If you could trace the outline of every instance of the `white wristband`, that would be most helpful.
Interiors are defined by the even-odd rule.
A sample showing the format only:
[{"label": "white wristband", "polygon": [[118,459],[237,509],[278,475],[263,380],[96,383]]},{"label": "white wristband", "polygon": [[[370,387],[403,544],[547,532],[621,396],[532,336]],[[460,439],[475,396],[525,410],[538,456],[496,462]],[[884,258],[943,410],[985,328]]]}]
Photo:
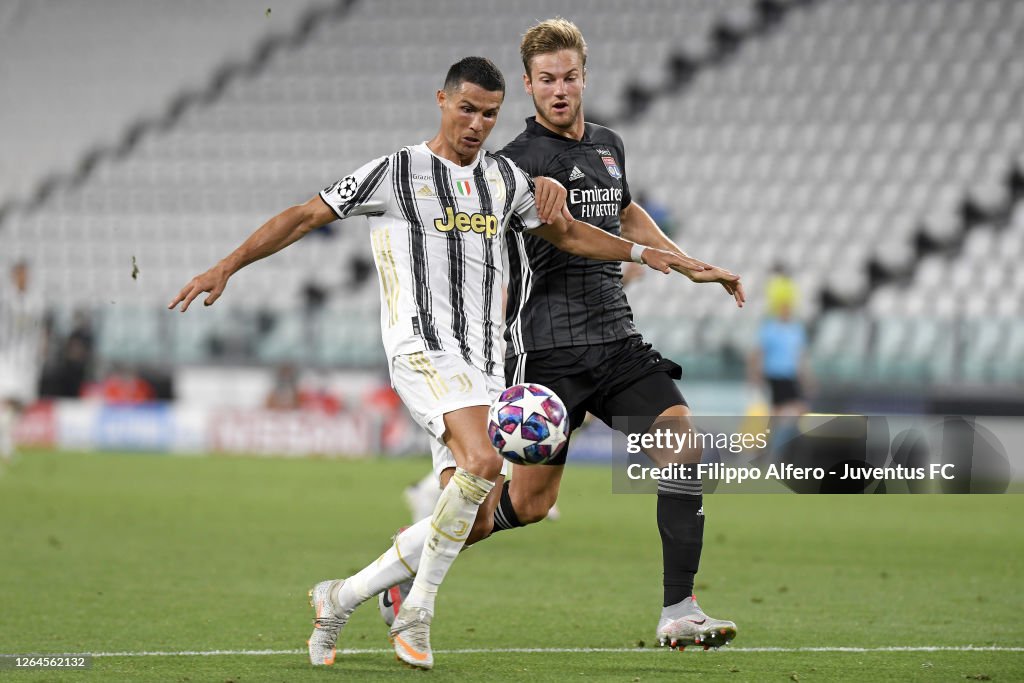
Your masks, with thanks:
[{"label": "white wristband", "polygon": [[643,245],[639,244],[634,244],[631,249],[630,257],[632,261],[637,263],[644,264],[643,256],[642,256],[647,247]]}]

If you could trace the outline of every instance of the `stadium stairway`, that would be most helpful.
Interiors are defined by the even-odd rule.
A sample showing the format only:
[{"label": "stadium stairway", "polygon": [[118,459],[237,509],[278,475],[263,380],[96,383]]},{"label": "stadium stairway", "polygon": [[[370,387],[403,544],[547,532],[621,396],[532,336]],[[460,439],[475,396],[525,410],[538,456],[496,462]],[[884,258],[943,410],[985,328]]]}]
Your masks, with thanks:
[{"label": "stadium stairway", "polygon": [[617,109],[606,114],[602,112],[587,113],[589,119],[612,126],[642,121],[644,114],[652,104],[660,98],[678,96],[704,71],[724,66],[749,41],[764,37],[783,23],[789,13],[802,9],[822,0],[742,0],[724,5],[724,9],[704,32],[689,34],[673,45],[662,64],[661,73],[636,79],[626,85],[620,95]]},{"label": "stadium stairway", "polygon": [[892,267],[876,260],[869,265],[872,285],[864,307],[870,314],[870,333],[877,341],[878,351],[861,367],[873,381],[940,382],[1020,386],[1024,381],[1024,319],[1021,315],[1024,298],[1024,276],[1018,266],[1024,255],[1024,168],[1018,159],[999,185],[966,193],[952,220],[941,225],[923,224],[916,237],[914,259]]},{"label": "stadium stairway", "polygon": [[[166,109],[155,115],[143,114],[126,125],[113,141],[93,144],[66,171],[51,173],[42,178],[21,198],[7,194],[0,196],[0,235],[11,216],[43,205],[50,199],[87,181],[101,164],[131,156],[143,137],[173,127],[188,109],[214,100],[232,82],[258,71],[277,52],[299,42],[312,31],[317,23],[345,13],[356,0],[308,0],[297,5],[294,12],[302,12],[294,28],[283,33],[266,29],[261,33],[248,26],[232,41],[217,41],[235,48],[240,40],[255,40],[249,58],[238,61],[230,50],[221,64],[215,65],[207,83],[198,87],[187,87],[170,97]],[[59,40],[61,31],[72,21],[77,34],[98,36],[115,30],[133,34],[136,21],[152,25],[159,12],[120,7],[114,3],[102,10],[79,7],[57,8],[13,2],[0,7],[0,35],[7,35],[14,47],[28,40]],[[224,31],[238,28],[241,19],[236,16],[249,11],[242,0],[217,8],[206,8],[207,23]],[[68,58],[59,51],[50,49],[41,65],[18,64],[18,73],[31,82],[52,81],[52,76],[41,76],[54,68],[49,61]],[[174,26],[187,25],[188,12],[204,12],[203,4],[192,2],[167,13]],[[140,66],[146,66],[145,78],[152,82],[153,55],[174,58],[150,48]],[[125,87],[131,88],[137,76],[130,68],[113,76],[123,78]],[[187,57],[202,64],[202,59],[217,58],[216,49],[193,50],[201,58]],[[71,97],[82,97],[89,83],[78,83],[66,93]],[[120,99],[101,102],[108,119],[110,107],[118,107]],[[108,64],[119,55],[110,54],[95,63]],[[180,29],[174,34],[184,40],[188,30]],[[86,96],[80,106],[91,106],[92,99]],[[71,48],[88,49],[71,40]],[[272,7],[264,11],[269,20]],[[151,96],[159,94],[159,90],[147,93]],[[27,23],[29,31],[20,33]],[[87,136],[92,128],[81,132]]]}]

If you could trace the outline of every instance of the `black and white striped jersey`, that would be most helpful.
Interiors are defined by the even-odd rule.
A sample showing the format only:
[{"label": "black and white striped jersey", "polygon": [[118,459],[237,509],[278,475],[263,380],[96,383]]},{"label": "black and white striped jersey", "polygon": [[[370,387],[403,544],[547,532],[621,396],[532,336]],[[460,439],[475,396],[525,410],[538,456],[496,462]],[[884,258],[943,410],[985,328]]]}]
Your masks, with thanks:
[{"label": "black and white striped jersey", "polygon": [[[530,351],[607,343],[638,334],[622,285],[622,270],[619,262],[593,260],[561,251],[549,242],[532,235],[508,233],[507,238],[509,264],[508,305],[506,311],[507,356],[519,356]],[[611,130],[591,123],[586,123],[583,138],[578,141],[559,136],[530,117],[523,132],[501,151],[532,177],[546,176],[558,180],[568,190],[567,205],[574,218],[591,224],[617,236],[621,233],[619,213],[632,202],[625,171],[625,153],[621,138]]]},{"label": "black and white striped jersey", "polygon": [[45,308],[42,298],[30,289],[26,291],[19,291],[11,282],[0,282],[0,373],[5,373],[11,368],[38,368],[42,361],[42,343],[44,336],[44,320]]},{"label": "black and white striped jersey", "polygon": [[425,143],[405,148],[387,157],[378,158],[323,190],[319,195],[340,219],[363,214],[369,222],[374,259],[380,282],[382,338],[388,358],[426,350],[456,353],[488,375],[503,375],[501,328],[502,302],[502,239],[507,231],[520,232],[538,227],[532,180],[509,159],[481,151],[474,163],[463,167],[433,154]]}]

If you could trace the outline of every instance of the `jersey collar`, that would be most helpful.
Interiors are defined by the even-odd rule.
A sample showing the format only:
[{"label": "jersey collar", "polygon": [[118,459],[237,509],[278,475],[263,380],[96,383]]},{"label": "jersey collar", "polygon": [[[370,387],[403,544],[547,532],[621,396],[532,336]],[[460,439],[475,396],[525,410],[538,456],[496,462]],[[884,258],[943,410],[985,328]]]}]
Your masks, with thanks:
[{"label": "jersey collar", "polygon": [[535,115],[526,118],[526,130],[535,136],[544,136],[567,142],[590,142],[590,125],[585,122],[583,136],[579,141],[559,135],[537,122]]},{"label": "jersey collar", "polygon": [[483,148],[480,149],[475,159],[471,164],[464,166],[457,164],[434,153],[429,147],[426,140],[418,145],[416,147],[427,154],[437,159],[451,170],[460,173],[473,172],[478,165],[480,164],[486,153]]}]

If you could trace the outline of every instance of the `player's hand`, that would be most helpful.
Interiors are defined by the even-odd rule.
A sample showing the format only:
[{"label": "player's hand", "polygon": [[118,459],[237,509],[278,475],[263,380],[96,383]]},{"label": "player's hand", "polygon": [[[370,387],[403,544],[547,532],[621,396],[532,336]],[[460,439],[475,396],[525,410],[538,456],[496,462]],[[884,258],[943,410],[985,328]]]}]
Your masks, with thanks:
[{"label": "player's hand", "polygon": [[745,302],[745,292],[739,275],[720,267],[701,262],[704,268],[698,272],[674,267],[672,268],[685,275],[695,283],[719,283],[736,302],[737,306],[742,308]]},{"label": "player's hand", "polygon": [[226,287],[229,275],[224,268],[218,265],[201,274],[194,277],[183,287],[168,307],[173,310],[178,304],[182,302],[181,312],[185,312],[194,299],[204,292],[210,292],[204,302],[204,306],[210,306],[220,297]]},{"label": "player's hand", "polygon": [[696,272],[702,271],[706,266],[703,262],[677,253],[659,249],[648,247],[643,250],[641,257],[644,264],[651,268],[666,274],[673,270],[683,273]]},{"label": "player's hand", "polygon": [[542,224],[553,224],[560,214],[568,221],[573,221],[572,216],[566,205],[567,190],[561,183],[549,177],[542,176],[534,178],[535,190],[535,202],[539,218]]}]

